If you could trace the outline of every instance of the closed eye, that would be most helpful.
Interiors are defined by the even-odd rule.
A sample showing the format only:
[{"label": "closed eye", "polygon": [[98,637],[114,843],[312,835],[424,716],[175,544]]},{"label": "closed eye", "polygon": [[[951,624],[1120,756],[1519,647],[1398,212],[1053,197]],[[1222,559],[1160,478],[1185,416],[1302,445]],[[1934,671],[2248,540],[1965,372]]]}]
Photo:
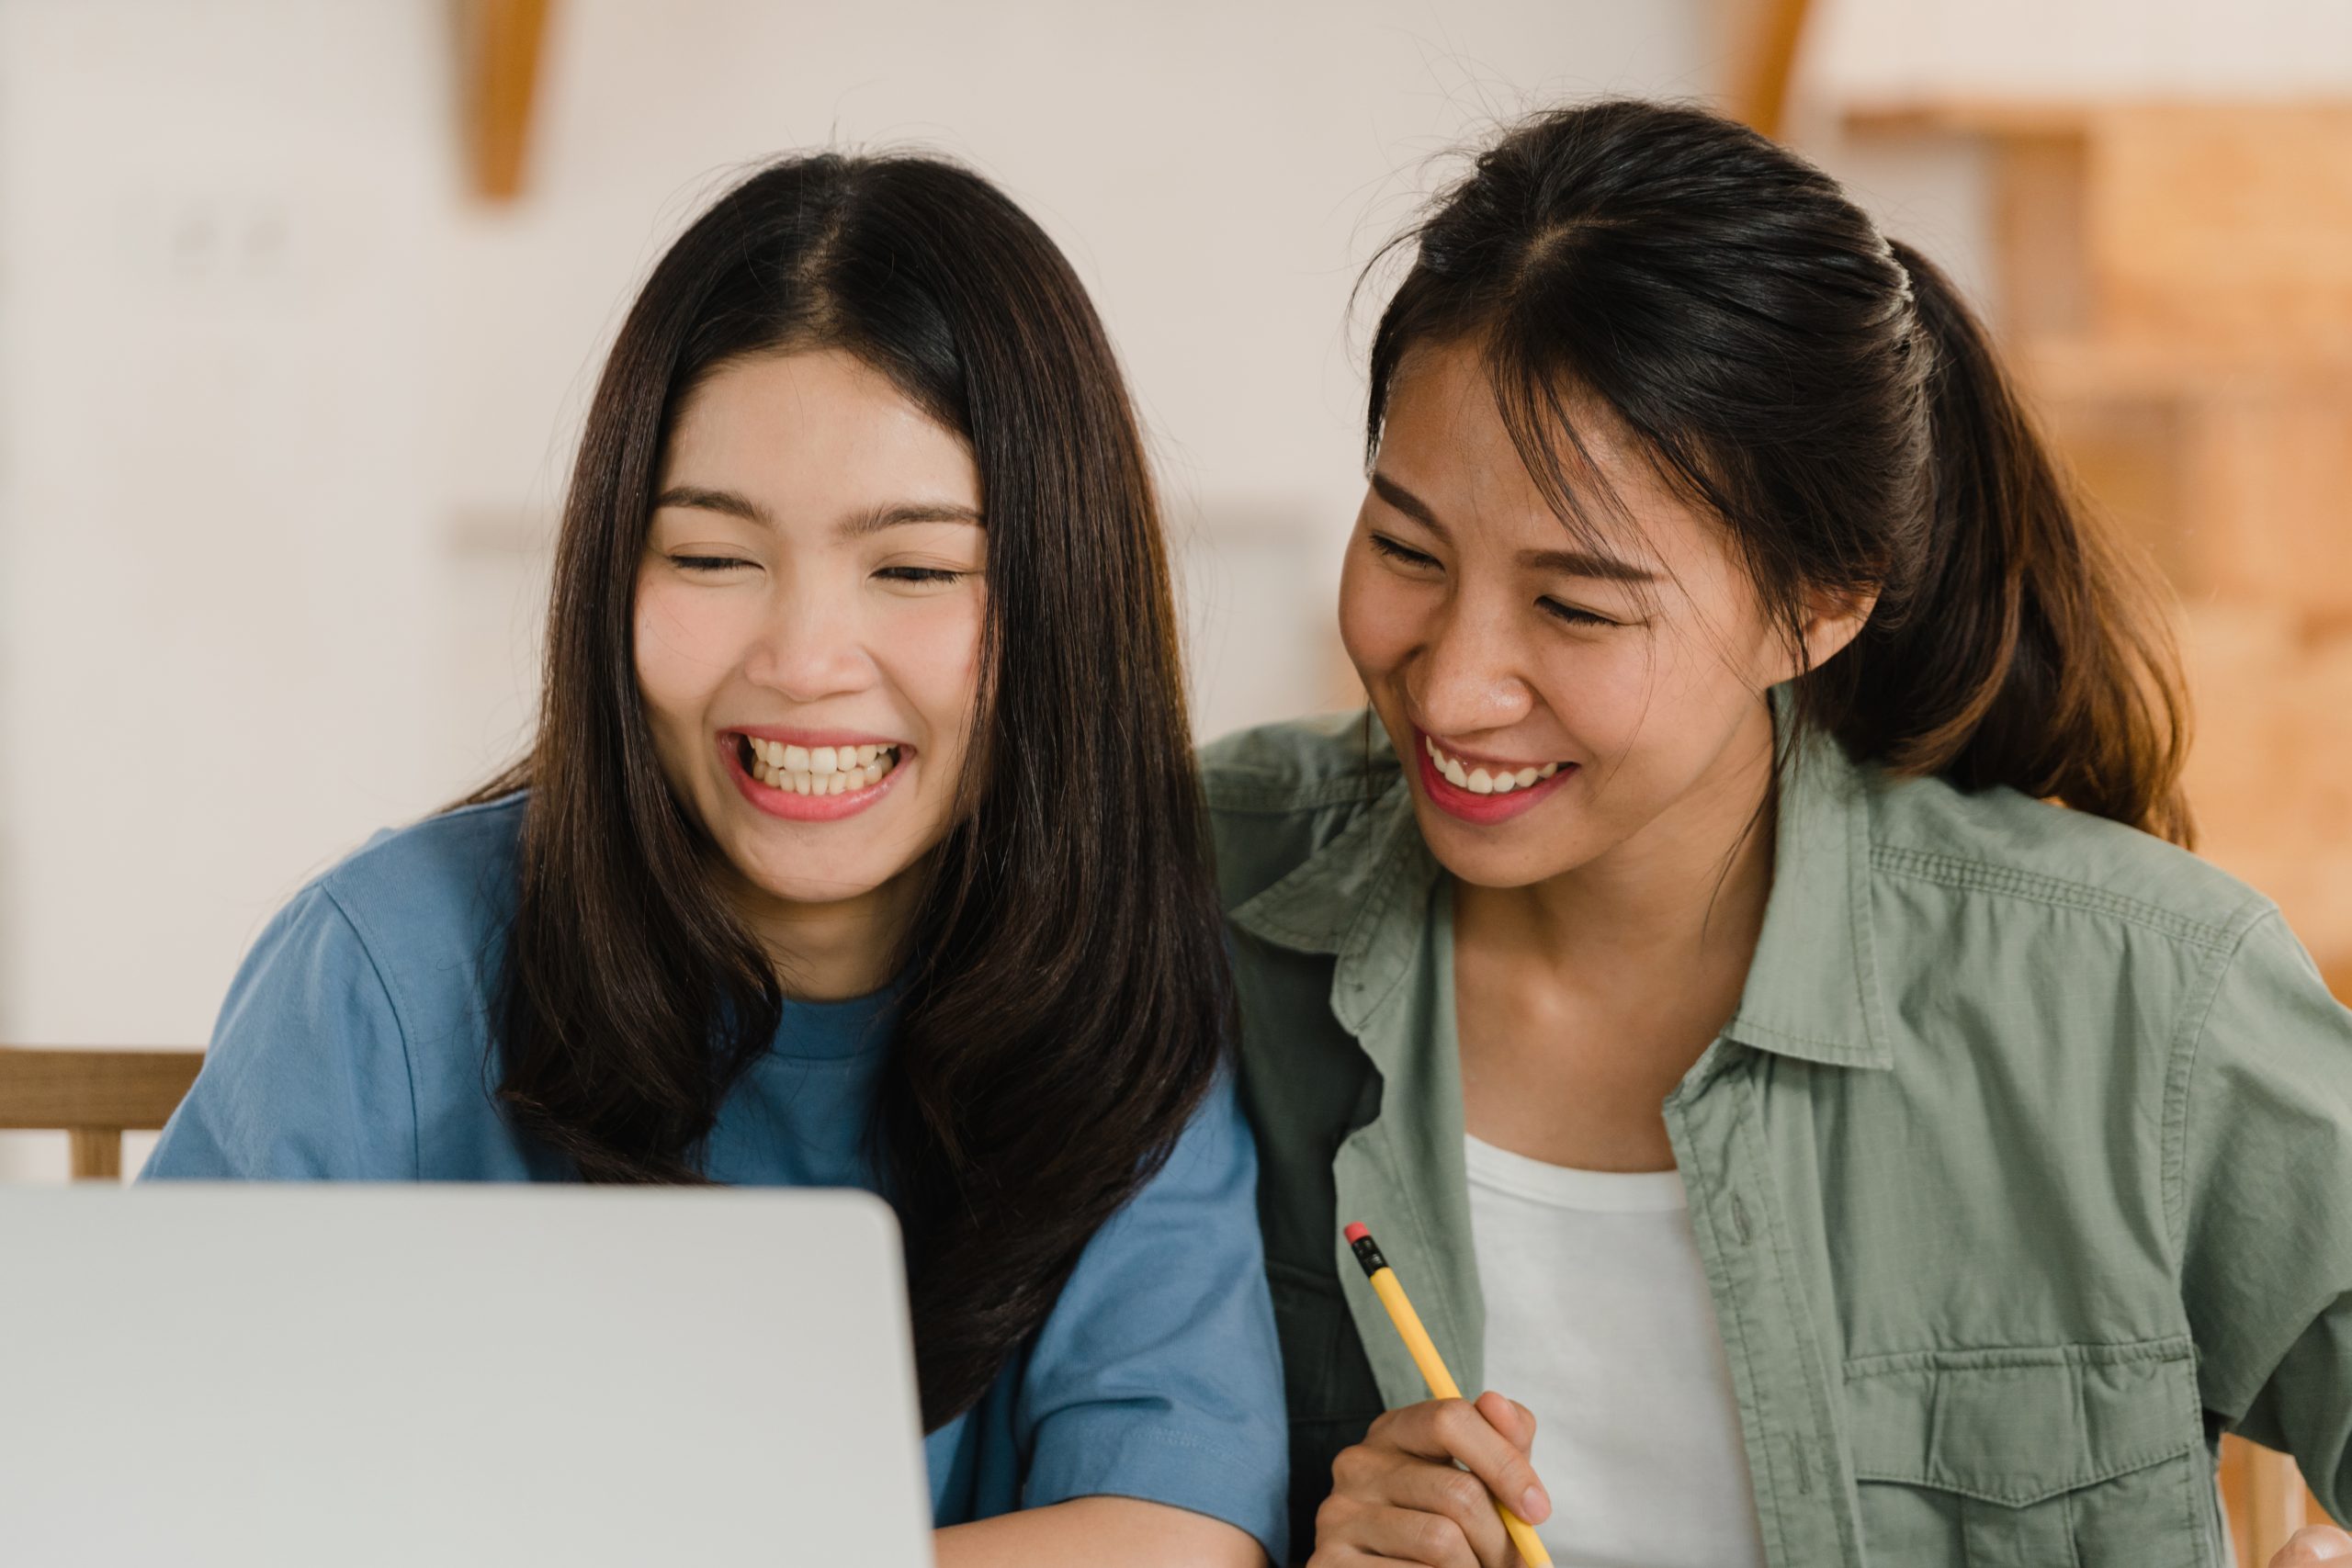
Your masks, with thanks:
[{"label": "closed eye", "polygon": [[1435,558],[1422,552],[1412,549],[1387,536],[1374,533],[1368,536],[1370,543],[1376,552],[1385,557],[1404,565],[1434,568],[1440,566]]},{"label": "closed eye", "polygon": [[1597,614],[1563,604],[1548,598],[1537,600],[1538,606],[1547,614],[1566,624],[1577,626],[1613,626],[1620,624]]},{"label": "closed eye", "polygon": [[700,573],[722,573],[735,569],[752,567],[754,563],[740,558],[722,557],[689,554],[672,554],[668,558],[682,570]]},{"label": "closed eye", "polygon": [[944,569],[910,566],[895,566],[879,569],[875,575],[884,580],[922,585],[945,585],[959,581],[970,574],[965,571]]}]

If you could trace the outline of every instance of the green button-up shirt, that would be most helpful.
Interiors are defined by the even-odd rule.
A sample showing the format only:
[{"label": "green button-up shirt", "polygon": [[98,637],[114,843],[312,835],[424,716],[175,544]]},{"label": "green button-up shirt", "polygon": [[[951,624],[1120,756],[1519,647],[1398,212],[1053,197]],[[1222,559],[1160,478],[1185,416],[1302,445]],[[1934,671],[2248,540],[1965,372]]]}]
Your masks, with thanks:
[{"label": "green button-up shirt", "polygon": [[[2147,835],[2008,793],[1894,779],[1815,742],[1780,790],[1774,884],[1740,1008],[1663,1106],[1735,1387],[1765,1550],[1774,1568],[2186,1568],[2230,1561],[2213,1477],[2219,1435],[2231,1429],[2296,1455],[2323,1504],[2342,1518],[2352,1490],[2352,1023],[2267,899]],[[1261,1208],[1293,1416],[1293,1543],[1303,1561],[1333,1459],[1382,1409],[1427,1397],[1419,1374],[1343,1244],[1344,1222],[1369,1224],[1465,1389],[1485,1387],[1484,1314],[1469,1215],[1448,954],[1449,884],[1418,834],[1407,784],[1377,727],[1356,716],[1245,732],[1204,754],[1244,1010],[1241,1087],[1261,1142]]]}]

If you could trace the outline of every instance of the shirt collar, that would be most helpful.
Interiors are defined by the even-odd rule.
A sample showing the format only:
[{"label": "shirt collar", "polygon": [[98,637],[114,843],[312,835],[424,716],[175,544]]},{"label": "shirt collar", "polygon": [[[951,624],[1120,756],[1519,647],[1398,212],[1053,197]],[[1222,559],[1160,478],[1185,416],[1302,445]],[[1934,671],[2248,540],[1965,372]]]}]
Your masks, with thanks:
[{"label": "shirt collar", "polygon": [[[1723,1032],[1745,1044],[1782,1056],[1832,1066],[1886,1069],[1894,1062],[1871,918],[1869,780],[1833,739],[1810,735],[1788,749],[1778,794],[1773,886],[1740,1005]],[[1337,957],[1331,999],[1335,1016],[1373,1050],[1393,1032],[1366,1035],[1366,1024],[1417,967],[1412,959],[1428,937],[1430,893],[1441,872],[1415,826],[1409,790],[1399,771],[1355,819],[1317,853],[1232,912],[1235,925],[1279,946]],[[1775,692],[1775,718],[1784,727],[1792,720],[1788,703]],[[1383,746],[1374,769],[1396,768]]]}]

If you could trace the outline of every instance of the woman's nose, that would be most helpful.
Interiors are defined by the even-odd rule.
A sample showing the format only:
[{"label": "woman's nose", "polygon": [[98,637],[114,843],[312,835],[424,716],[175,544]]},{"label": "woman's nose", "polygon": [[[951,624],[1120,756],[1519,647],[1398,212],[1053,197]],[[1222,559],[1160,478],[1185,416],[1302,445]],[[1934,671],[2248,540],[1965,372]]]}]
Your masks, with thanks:
[{"label": "woman's nose", "polygon": [[860,690],[870,681],[872,668],[854,608],[833,596],[807,591],[784,602],[763,629],[745,665],[748,677],[797,703],[810,703]]},{"label": "woman's nose", "polygon": [[1446,616],[1423,649],[1408,678],[1418,716],[1433,733],[1457,737],[1509,726],[1526,716],[1532,705],[1532,692],[1521,673],[1512,640],[1495,616],[1459,604]]}]

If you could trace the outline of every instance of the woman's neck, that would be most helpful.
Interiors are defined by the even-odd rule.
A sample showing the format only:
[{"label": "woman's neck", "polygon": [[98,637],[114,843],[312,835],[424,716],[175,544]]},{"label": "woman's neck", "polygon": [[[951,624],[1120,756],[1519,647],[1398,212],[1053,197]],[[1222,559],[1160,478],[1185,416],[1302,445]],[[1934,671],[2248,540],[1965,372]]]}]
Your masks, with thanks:
[{"label": "woman's neck", "polygon": [[797,1000],[834,1001],[868,995],[886,987],[898,972],[921,886],[921,877],[911,870],[872,890],[849,898],[816,903],[789,902],[740,884],[732,890],[735,908],[771,958],[787,996]]},{"label": "woman's neck", "polygon": [[1487,1142],[1547,1163],[1599,1170],[1668,1169],[1675,1161],[1661,1106],[1736,1010],[1761,926],[1772,874],[1772,750],[1770,715],[1760,714],[1756,737],[1741,736],[1709,778],[1605,857],[1539,884],[1514,888],[1454,886],[1455,1010],[1466,1130]]}]

